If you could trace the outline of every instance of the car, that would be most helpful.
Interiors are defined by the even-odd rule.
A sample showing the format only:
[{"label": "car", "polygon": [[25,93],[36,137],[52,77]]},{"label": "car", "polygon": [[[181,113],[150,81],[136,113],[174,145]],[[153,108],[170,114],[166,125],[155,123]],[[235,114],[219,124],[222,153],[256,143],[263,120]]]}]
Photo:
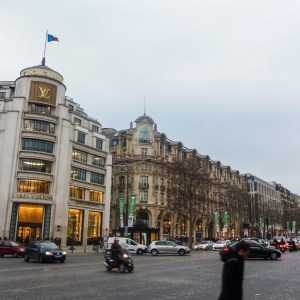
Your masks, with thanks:
[{"label": "car", "polygon": [[60,248],[53,242],[46,240],[37,240],[33,241],[30,241],[25,250],[24,259],[25,262],[27,262],[31,259],[38,260],[39,262],[58,261],[64,263],[66,259],[66,252],[64,251]]},{"label": "car", "polygon": [[25,251],[25,247],[24,247],[17,243],[13,241],[9,240],[0,240],[0,256],[2,257],[5,255],[11,255],[16,258],[20,256],[24,256]]},{"label": "car", "polygon": [[201,250],[212,250],[213,248],[214,243],[211,241],[206,240],[204,241],[203,241],[194,246],[194,248],[196,251]]},{"label": "car", "polygon": [[148,253],[150,253],[154,256],[156,256],[159,254],[177,254],[181,256],[186,255],[184,254],[189,254],[191,250],[190,249],[189,247],[181,245],[177,245],[177,244],[170,241],[167,241],[161,240],[159,241],[153,241],[148,247]]},{"label": "car", "polygon": [[259,237],[247,237],[249,238],[244,238],[241,240],[253,240],[259,243],[261,246],[266,247],[268,246],[268,242],[266,242],[266,240],[258,238]]},{"label": "car", "polygon": [[231,241],[229,240],[218,240],[213,246],[213,250],[216,251],[218,251],[223,248],[231,244]]},{"label": "car", "polygon": [[[250,253],[248,254],[248,258],[256,258],[267,259],[276,260],[281,257],[281,252],[278,250],[273,248],[269,248],[263,247],[257,242],[253,240],[245,240],[249,245],[250,249]],[[219,250],[221,251],[219,252],[221,256],[225,253],[229,251],[231,250],[229,249],[234,249],[238,242]]]},{"label": "car", "polygon": [[[130,253],[134,253],[138,255],[142,255],[143,253],[147,253],[147,246],[140,244],[136,243],[136,242],[129,238],[122,237],[118,237],[119,243],[122,248],[126,248]],[[112,237],[108,238],[106,249],[110,249],[112,244],[114,243],[114,241],[115,237]]]}]

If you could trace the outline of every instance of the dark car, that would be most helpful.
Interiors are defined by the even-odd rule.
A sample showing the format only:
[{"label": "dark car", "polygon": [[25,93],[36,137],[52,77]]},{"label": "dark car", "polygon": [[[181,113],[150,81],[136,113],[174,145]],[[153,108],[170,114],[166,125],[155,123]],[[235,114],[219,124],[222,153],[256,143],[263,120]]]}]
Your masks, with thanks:
[{"label": "dark car", "polygon": [[[276,249],[263,247],[257,242],[253,240],[244,240],[249,244],[250,248],[250,253],[248,254],[248,258],[261,258],[266,259],[270,258],[272,260],[276,260],[276,259],[281,257],[281,252]],[[231,245],[220,250],[220,256],[224,252],[230,251],[231,248],[234,249],[237,243],[235,243]]]},{"label": "dark car", "polygon": [[261,246],[266,247],[268,246],[268,243],[263,239],[261,239],[257,237],[247,237],[249,238],[244,238],[241,240],[253,240],[259,243]]},{"label": "dark car", "polygon": [[24,256],[25,251],[25,247],[24,247],[17,243],[13,241],[9,240],[0,240],[0,256],[2,257],[5,255],[11,255],[16,258],[19,256]]},{"label": "dark car", "polygon": [[66,258],[66,252],[64,251],[60,248],[54,243],[50,241],[44,240],[40,240],[36,241],[31,241],[26,248],[24,258],[25,262],[27,262],[31,259],[38,260],[41,262],[52,261],[60,261],[61,263],[65,262]]}]

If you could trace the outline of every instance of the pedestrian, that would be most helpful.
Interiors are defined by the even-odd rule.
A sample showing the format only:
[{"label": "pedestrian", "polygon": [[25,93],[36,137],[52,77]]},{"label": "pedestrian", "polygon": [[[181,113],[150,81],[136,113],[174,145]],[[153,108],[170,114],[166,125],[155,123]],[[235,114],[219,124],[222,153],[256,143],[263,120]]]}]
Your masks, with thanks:
[{"label": "pedestrian", "polygon": [[58,247],[61,247],[61,238],[58,238]]},{"label": "pedestrian", "polygon": [[221,254],[221,259],[224,263],[222,275],[222,287],[221,294],[218,300],[242,300],[243,296],[242,285],[244,269],[244,258],[248,258],[247,257],[250,251],[249,244],[245,241],[239,241],[235,246],[230,248],[230,250]]}]

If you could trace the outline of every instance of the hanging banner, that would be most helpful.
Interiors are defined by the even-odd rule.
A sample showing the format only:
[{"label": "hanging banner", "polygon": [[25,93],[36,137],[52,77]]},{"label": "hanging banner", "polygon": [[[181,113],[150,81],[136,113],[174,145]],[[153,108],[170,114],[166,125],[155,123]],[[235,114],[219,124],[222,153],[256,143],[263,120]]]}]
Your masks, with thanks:
[{"label": "hanging banner", "polygon": [[262,218],[259,218],[259,224],[260,232],[263,233],[263,225]]},{"label": "hanging banner", "polygon": [[123,217],[124,209],[124,196],[120,196],[118,202],[119,200],[119,204],[120,218],[120,226],[121,228],[124,227]]},{"label": "hanging banner", "polygon": [[128,227],[133,227],[133,222],[135,209],[136,201],[136,195],[130,195],[129,209],[128,222]]},{"label": "hanging banner", "polygon": [[296,227],[296,221],[292,221],[292,233],[295,233]]},{"label": "hanging banner", "polygon": [[228,212],[226,211],[224,211],[224,232],[226,232],[227,234],[228,228]]},{"label": "hanging banner", "polygon": [[219,232],[219,213],[217,212],[214,213],[216,228],[216,232]]}]

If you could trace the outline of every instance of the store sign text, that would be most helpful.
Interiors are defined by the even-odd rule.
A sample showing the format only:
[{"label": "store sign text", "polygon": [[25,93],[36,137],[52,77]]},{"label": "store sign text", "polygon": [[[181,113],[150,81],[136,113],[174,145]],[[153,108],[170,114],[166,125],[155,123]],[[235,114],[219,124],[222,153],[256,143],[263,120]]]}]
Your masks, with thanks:
[{"label": "store sign text", "polygon": [[58,76],[55,74],[44,71],[42,72],[34,70],[30,71],[28,71],[24,72],[24,76],[42,76],[49,77],[62,82],[64,80],[59,76]]},{"label": "store sign text", "polygon": [[53,200],[53,196],[52,195],[40,194],[36,194],[32,193],[34,194],[26,193],[14,193],[13,198],[22,198],[26,199],[43,200],[48,200],[52,201]]}]

